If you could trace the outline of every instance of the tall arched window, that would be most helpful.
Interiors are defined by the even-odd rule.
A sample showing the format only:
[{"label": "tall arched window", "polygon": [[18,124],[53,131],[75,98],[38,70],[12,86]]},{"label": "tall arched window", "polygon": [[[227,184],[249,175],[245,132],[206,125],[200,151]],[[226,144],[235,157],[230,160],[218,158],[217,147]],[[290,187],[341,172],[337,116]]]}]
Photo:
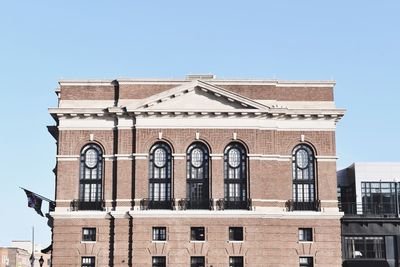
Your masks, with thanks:
[{"label": "tall arched window", "polygon": [[209,207],[209,152],[207,147],[203,144],[198,142],[193,144],[188,148],[186,157],[187,161],[187,190],[188,208],[198,209],[207,208]]},{"label": "tall arched window", "polygon": [[246,151],[243,145],[239,143],[231,143],[225,148],[224,155],[224,192],[225,208],[248,208],[247,205],[247,156]]},{"label": "tall arched window", "polygon": [[159,142],[154,145],[150,150],[149,165],[149,200],[150,198],[149,208],[171,208],[171,181],[172,171],[171,173],[172,166],[171,149],[169,145],[163,142]]},{"label": "tall arched window", "polygon": [[304,209],[306,210],[315,209],[315,158],[313,150],[309,146],[304,144],[300,144],[295,147],[293,151],[292,158],[292,177],[293,181],[292,190],[292,194],[294,205],[294,209]]},{"label": "tall arched window", "polygon": [[80,209],[102,209],[102,196],[103,192],[102,188],[103,172],[103,154],[101,149],[98,145],[94,144],[89,144],[84,147],[81,152],[80,161],[80,186],[79,195]]}]

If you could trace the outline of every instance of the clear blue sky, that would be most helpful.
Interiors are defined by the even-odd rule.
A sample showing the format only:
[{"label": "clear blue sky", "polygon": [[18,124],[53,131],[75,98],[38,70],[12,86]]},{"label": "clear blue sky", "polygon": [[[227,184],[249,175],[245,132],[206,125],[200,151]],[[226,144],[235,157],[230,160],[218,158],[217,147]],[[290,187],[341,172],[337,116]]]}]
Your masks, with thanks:
[{"label": "clear blue sky", "polygon": [[400,1],[224,1],[88,1],[23,1],[13,0],[0,2],[0,79],[1,97],[0,210],[0,245],[8,245],[12,239],[29,239],[31,226],[36,226],[37,240],[45,245],[50,244],[50,233],[45,220],[26,207],[26,197],[17,186],[23,186],[50,198],[54,197],[55,142],[47,131],[45,126],[54,124],[46,108],[56,106],[55,89],[60,78],[171,77],[183,77],[189,73],[212,73],[220,77],[298,79],[333,79],[337,81],[335,92],[337,106],[348,110],[337,129],[338,168],[345,167],[355,161],[399,161],[400,141],[399,94],[400,74]]}]

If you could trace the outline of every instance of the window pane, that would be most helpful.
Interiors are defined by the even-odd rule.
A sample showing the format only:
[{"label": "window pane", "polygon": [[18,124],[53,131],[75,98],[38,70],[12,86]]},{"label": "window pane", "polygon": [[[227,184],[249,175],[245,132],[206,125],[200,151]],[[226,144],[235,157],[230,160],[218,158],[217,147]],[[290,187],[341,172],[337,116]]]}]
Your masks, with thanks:
[{"label": "window pane", "polygon": [[243,264],[243,257],[229,257],[229,267],[241,267],[245,266]]},{"label": "window pane", "polygon": [[300,257],[299,260],[300,267],[313,267],[313,258],[311,257]]},{"label": "window pane", "polygon": [[385,258],[385,245],[383,237],[364,237],[361,236],[357,237],[345,237],[345,248],[344,255],[345,253],[345,258],[350,259],[358,258],[369,259],[381,259]]},{"label": "window pane", "polygon": [[96,228],[83,228],[82,231],[82,241],[96,241]]},{"label": "window pane", "polygon": [[153,227],[152,229],[153,233],[152,236],[154,241],[165,241],[166,239],[166,227]]},{"label": "window pane", "polygon": [[204,241],[205,239],[205,228],[203,227],[191,227],[191,240],[194,241]]},{"label": "window pane", "polygon": [[299,228],[299,232],[298,230],[299,236],[299,241],[311,241],[313,240],[312,233],[312,228]]},{"label": "window pane", "polygon": [[205,265],[205,257],[191,257],[191,267],[204,267]]},{"label": "window pane", "polygon": [[152,257],[152,267],[166,267],[166,258],[161,256],[157,256],[159,257]]},{"label": "window pane", "polygon": [[229,240],[232,241],[243,241],[243,227],[229,227]]},{"label": "window pane", "polygon": [[82,257],[81,263],[82,262],[81,266],[84,267],[95,267],[95,257]]}]

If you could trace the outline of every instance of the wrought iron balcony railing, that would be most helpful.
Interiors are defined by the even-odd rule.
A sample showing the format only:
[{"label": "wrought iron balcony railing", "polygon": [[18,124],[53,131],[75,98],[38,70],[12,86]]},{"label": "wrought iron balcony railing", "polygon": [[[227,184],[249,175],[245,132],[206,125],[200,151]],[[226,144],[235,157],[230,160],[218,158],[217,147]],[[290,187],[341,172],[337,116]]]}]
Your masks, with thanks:
[{"label": "wrought iron balcony railing", "polygon": [[140,201],[140,208],[141,210],[158,209],[173,209],[174,205],[173,206],[174,201],[172,200],[167,200],[159,201],[146,198]]},{"label": "wrought iron balcony railing", "polygon": [[251,199],[246,199],[244,200],[240,198],[224,198],[226,199],[221,199],[217,200],[216,205],[218,210],[231,209],[242,209],[251,210],[252,208],[252,203]]},{"label": "wrought iron balcony railing", "polygon": [[288,200],[285,205],[286,205],[287,212],[288,211],[320,211],[321,209],[320,204],[320,200],[311,201],[307,202],[301,202],[293,200]]},{"label": "wrought iron balcony railing", "polygon": [[178,202],[178,206],[179,210],[194,209],[212,209],[213,207],[213,200],[211,199],[192,199],[186,198],[184,199],[180,199]]},{"label": "wrought iron balcony railing", "polygon": [[105,207],[105,205],[104,200],[91,202],[90,202],[76,199],[72,201],[70,205],[72,211],[85,210],[94,210],[103,211]]},{"label": "wrought iron balcony railing", "polygon": [[395,203],[385,203],[381,202],[375,203],[350,202],[339,202],[339,210],[345,213],[345,216],[362,216],[367,217],[365,216],[376,217],[399,217],[399,206]]}]

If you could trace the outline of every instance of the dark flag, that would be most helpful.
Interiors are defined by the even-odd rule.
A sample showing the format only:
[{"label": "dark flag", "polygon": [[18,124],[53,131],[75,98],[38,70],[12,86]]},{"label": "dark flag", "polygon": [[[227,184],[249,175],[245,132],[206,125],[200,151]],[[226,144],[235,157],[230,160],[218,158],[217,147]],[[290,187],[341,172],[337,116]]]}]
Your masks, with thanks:
[{"label": "dark flag", "polygon": [[28,207],[33,208],[34,208],[37,213],[43,217],[45,217],[44,216],[41,210],[42,202],[42,198],[41,198],[37,195],[29,190],[23,189],[25,192],[27,196],[28,200]]}]

